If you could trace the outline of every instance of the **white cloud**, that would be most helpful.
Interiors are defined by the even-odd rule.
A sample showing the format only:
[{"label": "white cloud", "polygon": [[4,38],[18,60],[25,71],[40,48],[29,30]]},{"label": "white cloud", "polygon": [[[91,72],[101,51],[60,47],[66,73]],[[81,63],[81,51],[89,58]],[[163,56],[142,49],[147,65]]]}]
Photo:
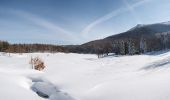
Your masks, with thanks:
[{"label": "white cloud", "polygon": [[84,35],[89,33],[92,29],[93,28],[99,24],[104,22],[122,13],[126,12],[130,10],[131,11],[133,11],[133,9],[144,4],[145,3],[149,1],[152,1],[150,0],[140,0],[140,1],[131,5],[128,6],[132,6],[128,9],[125,7],[120,8],[109,13],[105,15],[91,23],[84,29],[82,30],[81,34],[83,34]]},{"label": "white cloud", "polygon": [[64,29],[51,22],[44,19],[34,14],[19,10],[14,10],[10,11],[14,14],[16,14],[16,15],[24,18],[28,20],[37,25],[49,30],[50,31],[52,31],[50,32],[54,34],[48,34],[49,35],[56,35],[61,38],[66,39],[75,39],[75,35],[71,32]]},{"label": "white cloud", "polygon": [[[141,24],[141,21],[138,15],[137,15],[135,10],[134,7],[129,4],[127,0],[123,0],[124,3],[127,8],[127,10],[128,8],[130,12],[138,24]],[[140,0],[141,1],[143,0]],[[139,0],[138,0],[138,1],[139,1]]]}]

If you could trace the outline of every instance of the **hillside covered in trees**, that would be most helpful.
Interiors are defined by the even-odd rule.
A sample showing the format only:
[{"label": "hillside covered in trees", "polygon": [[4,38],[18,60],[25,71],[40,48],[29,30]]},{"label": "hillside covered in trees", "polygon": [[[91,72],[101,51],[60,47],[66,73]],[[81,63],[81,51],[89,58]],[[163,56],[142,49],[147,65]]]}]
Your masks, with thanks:
[{"label": "hillside covered in trees", "polygon": [[107,37],[103,39],[92,41],[89,42],[81,45],[79,46],[73,46],[69,48],[69,51],[73,52],[82,53],[92,53],[103,54],[114,53],[123,55],[128,54],[132,55],[135,54],[139,54],[147,52],[156,51],[167,49],[169,49],[170,47],[170,26],[169,22],[162,22],[164,23],[160,23],[145,25],[138,25],[131,29],[125,32],[115,35]]},{"label": "hillside covered in trees", "polygon": [[67,45],[63,46],[47,44],[11,44],[5,41],[0,41],[0,51],[3,52],[21,53],[40,52],[64,52],[81,53],[100,54],[105,54],[112,53],[124,55],[128,54],[132,55],[135,54],[139,54],[152,51],[157,51],[170,48],[170,26],[169,22],[164,22],[162,23],[153,24],[145,25],[138,25],[131,29],[125,32],[115,35],[107,37],[103,39],[91,41],[90,42],[79,45]]}]

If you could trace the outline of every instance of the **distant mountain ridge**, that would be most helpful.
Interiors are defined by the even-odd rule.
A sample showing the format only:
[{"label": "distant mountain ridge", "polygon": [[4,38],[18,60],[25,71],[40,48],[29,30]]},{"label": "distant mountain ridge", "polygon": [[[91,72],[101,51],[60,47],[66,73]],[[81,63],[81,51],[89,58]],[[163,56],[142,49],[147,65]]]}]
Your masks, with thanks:
[{"label": "distant mountain ridge", "polygon": [[[154,51],[161,50],[166,48],[170,48],[170,35],[169,37],[170,29],[170,21],[166,22],[164,22],[152,24],[146,24],[148,25],[143,24],[139,24],[132,28],[124,32],[101,39],[88,42],[78,46],[73,47],[68,49],[73,52],[84,53],[95,53],[102,52],[104,53],[115,52],[119,54],[129,54],[129,52],[132,52],[128,49],[132,48],[132,47],[128,46],[133,44],[133,50],[134,49],[132,54],[139,53],[142,51],[148,52],[149,51]],[[146,50],[141,50],[142,48],[140,47],[141,41],[144,41],[147,46]],[[127,48],[128,50],[126,50]],[[145,40],[142,40],[143,39]]]},{"label": "distant mountain ridge", "polygon": [[135,54],[139,54],[152,51],[157,51],[165,49],[170,49],[170,21],[167,22],[166,22],[151,24],[143,25],[145,24],[139,24],[132,28],[124,32],[114,35],[101,39],[90,41],[86,43],[79,45],[61,45],[41,44],[11,44],[5,41],[0,41],[0,52],[12,52],[16,53],[31,52],[64,52],[83,53],[103,54],[114,53],[124,55],[128,54],[132,55]]},{"label": "distant mountain ridge", "polygon": [[[125,32],[119,34],[137,33],[139,33],[137,31],[147,30],[149,32],[145,32],[148,34],[151,33],[149,34],[159,33],[166,32],[170,32],[170,21],[166,22],[164,22],[153,24],[137,24],[136,26]],[[111,35],[113,36],[108,36],[111,37],[116,35]],[[140,34],[142,34],[141,32]]]}]

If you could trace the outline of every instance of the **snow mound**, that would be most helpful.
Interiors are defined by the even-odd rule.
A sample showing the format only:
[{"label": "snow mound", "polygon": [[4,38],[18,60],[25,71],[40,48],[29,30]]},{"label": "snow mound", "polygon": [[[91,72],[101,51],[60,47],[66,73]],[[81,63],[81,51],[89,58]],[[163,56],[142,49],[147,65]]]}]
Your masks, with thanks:
[{"label": "snow mound", "polygon": [[[170,82],[170,51],[165,51],[161,52],[154,52],[143,55],[139,55],[129,56],[128,55],[122,56],[111,56],[98,59],[96,55],[91,55],[68,53],[69,54],[59,53],[54,53],[49,55],[49,53],[27,53],[22,57],[17,57],[21,55],[15,54],[11,54],[11,57],[4,55],[0,55],[0,100],[76,100],[138,100],[170,100],[170,90],[169,86]],[[28,63],[31,56],[37,56],[37,55],[43,58],[47,68],[41,72],[31,69]],[[150,70],[140,70],[143,68],[147,68]]]}]

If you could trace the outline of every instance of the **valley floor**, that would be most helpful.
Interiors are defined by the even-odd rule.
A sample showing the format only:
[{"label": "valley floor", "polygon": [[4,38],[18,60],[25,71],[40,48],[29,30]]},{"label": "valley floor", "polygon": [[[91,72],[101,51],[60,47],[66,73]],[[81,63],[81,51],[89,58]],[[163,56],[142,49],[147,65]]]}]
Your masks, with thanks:
[{"label": "valley floor", "polygon": [[[158,52],[156,53],[148,54],[144,55],[124,56],[111,56],[103,58],[98,59],[96,55],[79,54],[67,53],[69,54],[59,53],[25,53],[21,55],[17,54],[12,54],[9,56],[6,54],[0,53],[0,100],[170,100],[170,86],[169,88],[170,80],[170,52]],[[29,64],[31,57],[35,57],[38,56],[44,60],[46,67],[42,72],[31,69],[31,67]]]}]

